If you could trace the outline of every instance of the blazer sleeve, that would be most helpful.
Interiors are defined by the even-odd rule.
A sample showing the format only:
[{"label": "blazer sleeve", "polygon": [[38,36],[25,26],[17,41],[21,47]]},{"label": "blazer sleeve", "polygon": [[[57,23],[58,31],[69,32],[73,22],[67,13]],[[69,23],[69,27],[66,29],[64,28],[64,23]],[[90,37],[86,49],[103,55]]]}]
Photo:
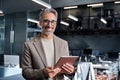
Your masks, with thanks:
[{"label": "blazer sleeve", "polygon": [[30,80],[37,80],[37,79],[41,80],[45,79],[45,77],[43,73],[43,70],[41,69],[33,69],[32,66],[32,60],[31,53],[29,47],[27,43],[24,43],[23,47],[23,51],[21,60],[22,74],[25,79]]}]

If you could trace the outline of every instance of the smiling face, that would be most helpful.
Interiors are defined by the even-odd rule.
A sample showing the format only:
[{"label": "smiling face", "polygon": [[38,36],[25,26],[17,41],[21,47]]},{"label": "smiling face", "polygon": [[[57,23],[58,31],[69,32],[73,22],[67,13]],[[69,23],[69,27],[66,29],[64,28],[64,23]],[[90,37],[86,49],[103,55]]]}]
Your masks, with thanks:
[{"label": "smiling face", "polygon": [[41,31],[45,34],[53,34],[55,30],[56,26],[57,17],[52,13],[44,13],[42,17],[42,20],[40,20],[40,24],[42,28],[43,31]]}]

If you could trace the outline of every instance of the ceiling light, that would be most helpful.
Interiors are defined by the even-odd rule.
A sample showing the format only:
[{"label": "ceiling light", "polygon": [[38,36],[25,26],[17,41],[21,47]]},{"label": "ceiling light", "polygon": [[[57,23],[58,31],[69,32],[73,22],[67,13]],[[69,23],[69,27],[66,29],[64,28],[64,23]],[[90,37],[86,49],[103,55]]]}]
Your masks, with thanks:
[{"label": "ceiling light", "polygon": [[4,11],[0,10],[0,14],[3,14],[3,12]]},{"label": "ceiling light", "polygon": [[107,21],[103,18],[100,19],[101,21],[102,22],[105,24],[107,24]]},{"label": "ceiling light", "polygon": [[120,3],[120,1],[116,1],[113,3],[117,4]]},{"label": "ceiling light", "polygon": [[103,3],[99,3],[97,4],[90,4],[86,6],[88,7],[102,7],[103,5]]},{"label": "ceiling light", "polygon": [[39,21],[32,19],[28,18],[27,21],[39,24]]},{"label": "ceiling light", "polygon": [[71,6],[67,7],[64,7],[64,9],[69,9],[78,8],[78,6]]},{"label": "ceiling light", "polygon": [[77,20],[79,19],[71,15],[68,15],[68,19],[69,18],[75,21],[79,21]]},{"label": "ceiling light", "polygon": [[60,23],[64,25],[69,26],[69,23],[68,23],[64,21],[60,21]]},{"label": "ceiling light", "polygon": [[2,10],[0,10],[0,16],[4,16],[4,14]]},{"label": "ceiling light", "polygon": [[51,5],[41,0],[31,0],[47,8],[51,8]]}]

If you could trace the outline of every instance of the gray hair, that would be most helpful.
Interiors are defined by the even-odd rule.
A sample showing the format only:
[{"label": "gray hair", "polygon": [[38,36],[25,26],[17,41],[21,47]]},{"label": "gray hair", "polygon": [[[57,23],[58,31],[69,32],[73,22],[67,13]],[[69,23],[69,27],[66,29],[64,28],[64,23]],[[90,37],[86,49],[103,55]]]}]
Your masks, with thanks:
[{"label": "gray hair", "polygon": [[51,9],[45,8],[47,9],[44,9],[40,12],[39,16],[39,20],[42,20],[44,14],[47,13],[53,13],[56,17],[57,20],[58,14],[56,10],[52,8]]}]

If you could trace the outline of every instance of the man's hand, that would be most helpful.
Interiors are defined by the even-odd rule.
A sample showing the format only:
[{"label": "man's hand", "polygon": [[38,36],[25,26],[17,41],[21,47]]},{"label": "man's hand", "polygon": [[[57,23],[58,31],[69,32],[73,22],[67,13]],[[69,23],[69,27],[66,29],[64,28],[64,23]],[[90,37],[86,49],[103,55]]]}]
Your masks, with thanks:
[{"label": "man's hand", "polygon": [[63,64],[62,68],[61,73],[70,74],[74,72],[74,66],[68,63],[64,63],[66,64]]},{"label": "man's hand", "polygon": [[50,78],[52,78],[56,76],[61,70],[60,68],[55,68],[55,69],[52,67],[47,67],[43,70],[44,72],[44,74],[48,76]]},{"label": "man's hand", "polygon": [[60,68],[56,68],[54,69],[49,73],[48,73],[50,78],[52,78],[56,76],[61,70]]}]

